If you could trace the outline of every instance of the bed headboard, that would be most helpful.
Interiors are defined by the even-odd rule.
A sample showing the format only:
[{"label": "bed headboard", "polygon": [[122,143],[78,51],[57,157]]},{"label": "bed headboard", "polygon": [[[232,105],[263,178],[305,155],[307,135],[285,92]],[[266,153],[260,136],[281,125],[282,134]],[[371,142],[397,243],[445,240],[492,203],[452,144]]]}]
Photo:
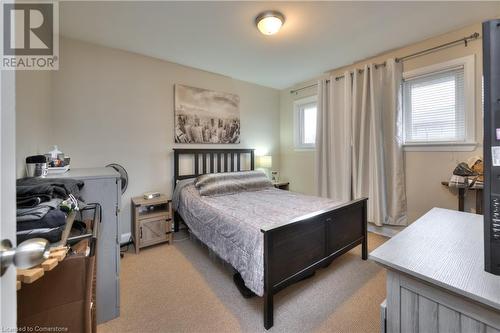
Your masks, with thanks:
[{"label": "bed headboard", "polygon": [[[174,148],[174,187],[178,180],[196,177],[201,174],[212,173],[225,172],[242,171],[242,159],[246,154],[250,156],[250,170],[254,170],[255,162],[254,149],[182,149]],[[194,174],[180,175],[180,157],[183,155],[192,156],[194,164]]]}]

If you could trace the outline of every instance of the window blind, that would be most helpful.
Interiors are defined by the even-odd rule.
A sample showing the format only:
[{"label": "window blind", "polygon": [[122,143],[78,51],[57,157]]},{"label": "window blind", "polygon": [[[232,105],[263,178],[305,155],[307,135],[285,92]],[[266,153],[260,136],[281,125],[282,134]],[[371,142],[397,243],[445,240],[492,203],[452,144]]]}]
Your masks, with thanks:
[{"label": "window blind", "polygon": [[462,67],[449,69],[412,78],[405,79],[403,83],[404,121],[404,129],[405,143],[459,142],[464,142],[466,138],[465,115],[464,70],[463,65]]},{"label": "window blind", "polygon": [[298,127],[298,145],[304,147],[314,147],[315,143],[316,135],[316,128],[317,106],[317,102],[309,102],[298,105],[298,116],[299,122]]},{"label": "window blind", "polygon": [[316,122],[317,112],[316,103],[309,105],[303,109],[302,113],[303,117],[303,144],[315,145],[316,136]]}]

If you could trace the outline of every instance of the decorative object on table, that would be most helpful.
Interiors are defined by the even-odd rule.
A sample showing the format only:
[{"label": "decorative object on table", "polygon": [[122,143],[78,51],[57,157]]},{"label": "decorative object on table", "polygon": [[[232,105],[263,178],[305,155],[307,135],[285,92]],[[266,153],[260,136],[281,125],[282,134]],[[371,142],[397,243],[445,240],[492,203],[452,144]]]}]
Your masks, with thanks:
[{"label": "decorative object on table", "polygon": [[278,183],[279,181],[280,176],[279,175],[279,171],[271,171],[271,179],[273,183]]},{"label": "decorative object on table", "polygon": [[64,153],[59,150],[57,145],[54,145],[54,148],[49,153],[45,154],[47,161],[48,166],[47,170],[47,174],[61,174],[67,172],[70,168],[70,157],[65,155]]},{"label": "decorative object on table", "polygon": [[449,186],[452,187],[462,186],[466,188],[474,186],[476,184],[481,186],[484,180],[483,175],[483,163],[481,157],[476,156],[468,159],[467,163],[463,162],[459,163],[455,168],[449,182]]},{"label": "decorative object on table", "polygon": [[[464,186],[466,189],[475,185],[481,175],[476,171],[472,169],[470,165],[464,162],[460,162],[456,167],[453,172],[452,176],[449,183],[450,186]],[[474,160],[474,164],[478,161]],[[478,166],[474,168],[479,169]]]},{"label": "decorative object on table", "polygon": [[138,254],[140,248],[165,242],[172,244],[172,232],[171,227],[172,225],[171,200],[164,195],[159,195],[161,196],[151,199],[144,199],[143,196],[132,198],[132,219],[133,241],[136,254]]},{"label": "decorative object on table", "polygon": [[111,164],[106,165],[106,167],[110,167],[114,169],[120,174],[121,182],[121,193],[123,194],[126,190],[128,186],[128,174],[126,170],[123,166],[120,165],[115,163],[111,163]]},{"label": "decorative object on table", "polygon": [[175,130],[175,143],[208,143],[221,144],[240,143],[240,121],[239,104],[240,100],[238,95],[192,87],[176,84],[174,102],[175,118],[174,122]]},{"label": "decorative object on table", "polygon": [[36,155],[34,156],[30,156],[26,158],[26,173],[27,177],[45,177],[47,174],[47,161],[46,156],[42,155]]},{"label": "decorative object on table", "polygon": [[160,197],[160,192],[146,192],[143,194],[143,198],[146,200],[149,200]]},{"label": "decorative object on table", "polygon": [[442,181],[441,184],[449,187],[458,189],[458,211],[465,211],[465,197],[468,191],[472,191],[475,192],[475,210],[476,214],[482,214],[483,210],[483,202],[482,198],[483,194],[483,167],[482,158],[477,156],[468,159],[467,163],[463,162],[459,163],[454,170],[452,175],[449,181]]},{"label": "decorative object on table", "polygon": [[475,176],[476,174],[469,166],[467,163],[463,162],[460,162],[455,168],[453,172],[453,175],[461,176],[464,177]]},{"label": "decorative object on table", "polygon": [[470,157],[467,161],[467,163],[471,169],[472,170],[478,175],[477,181],[482,182],[484,181],[484,165],[482,157],[478,156]]},{"label": "decorative object on table", "polygon": [[59,150],[57,145],[54,145],[54,146],[53,150],[48,152],[49,155],[51,160],[56,160],[59,156],[63,155],[63,152]]}]

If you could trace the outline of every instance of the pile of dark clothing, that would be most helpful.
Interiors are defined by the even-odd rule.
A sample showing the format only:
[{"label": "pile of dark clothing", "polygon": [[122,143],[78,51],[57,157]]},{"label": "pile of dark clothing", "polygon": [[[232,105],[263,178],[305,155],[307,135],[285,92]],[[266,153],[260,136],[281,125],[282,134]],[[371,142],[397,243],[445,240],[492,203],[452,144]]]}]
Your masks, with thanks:
[{"label": "pile of dark clothing", "polygon": [[61,236],[66,224],[66,213],[59,209],[62,201],[66,199],[71,195],[79,199],[80,197],[80,190],[84,184],[82,181],[72,179],[44,178],[34,178],[28,178],[18,179],[16,184],[17,192],[16,196],[17,206],[17,240],[18,244],[27,239],[38,237],[44,238],[53,243],[61,240]]}]

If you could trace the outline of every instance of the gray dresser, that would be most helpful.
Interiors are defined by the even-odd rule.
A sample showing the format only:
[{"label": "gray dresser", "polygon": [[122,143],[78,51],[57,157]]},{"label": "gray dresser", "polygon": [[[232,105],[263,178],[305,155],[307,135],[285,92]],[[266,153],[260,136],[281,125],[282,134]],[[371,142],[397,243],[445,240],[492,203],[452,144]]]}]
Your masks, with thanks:
[{"label": "gray dresser", "polygon": [[118,213],[121,203],[121,184],[120,175],[113,168],[81,168],[77,169],[72,169],[64,174],[47,176],[51,178],[70,178],[82,180],[85,184],[81,193],[85,202],[92,203],[99,203],[102,207],[102,216],[97,247],[96,297],[97,323],[101,323],[110,320],[119,316],[120,310],[120,292],[119,288],[120,274],[120,242]]},{"label": "gray dresser", "polygon": [[425,332],[500,333],[500,276],[493,275],[484,271],[483,216],[438,208],[434,208],[418,220],[370,254],[370,259],[387,268],[387,299],[382,305],[382,330],[389,332]]}]

